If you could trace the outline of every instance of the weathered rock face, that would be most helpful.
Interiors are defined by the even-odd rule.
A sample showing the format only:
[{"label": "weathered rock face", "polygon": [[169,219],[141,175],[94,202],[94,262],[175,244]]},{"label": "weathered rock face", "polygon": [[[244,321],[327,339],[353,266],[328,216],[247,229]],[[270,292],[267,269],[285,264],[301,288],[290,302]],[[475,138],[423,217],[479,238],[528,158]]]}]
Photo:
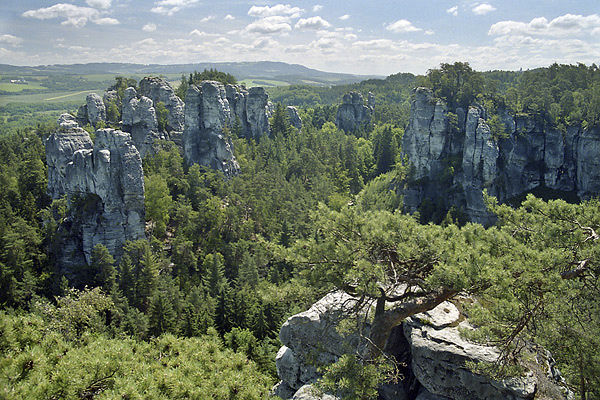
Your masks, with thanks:
[{"label": "weathered rock face", "polygon": [[87,125],[88,123],[93,126],[97,126],[98,122],[103,121],[101,122],[106,122],[106,109],[105,104],[103,100],[100,96],[95,93],[89,93],[86,98],[86,104],[81,106],[78,110],[77,117],[77,122],[81,125]]},{"label": "weathered rock face", "polygon": [[264,135],[268,135],[270,131],[269,122],[269,105],[268,96],[263,87],[253,87],[248,90],[236,85],[226,85],[226,98],[229,104],[231,116],[231,126],[234,126],[236,119],[239,120],[242,130],[242,136],[247,138],[258,139]]},{"label": "weathered rock face", "polygon": [[292,106],[287,106],[286,109],[290,123],[290,125],[299,131],[301,130],[302,126],[302,121],[299,115],[297,108]]},{"label": "weathered rock face", "polygon": [[[566,399],[570,393],[561,386],[561,378],[552,367],[553,362],[547,353],[537,354],[527,366],[533,371],[525,376],[498,381],[471,372],[466,366],[467,361],[495,362],[500,353],[497,348],[473,343],[461,337],[458,330],[461,315],[455,305],[446,301],[426,313],[417,314],[393,331],[386,345],[386,352],[399,362],[408,364],[408,368],[402,371],[404,378],[399,385],[386,385],[379,390],[379,398],[389,400],[400,400],[417,398],[423,400],[511,399],[516,400],[531,399],[543,389],[545,398]],[[343,337],[337,333],[336,328],[342,316],[352,315],[350,311],[356,304],[350,296],[333,292],[316,303],[307,311],[289,318],[280,330],[280,339],[284,345],[277,354],[276,362],[278,374],[282,380],[274,389],[275,394],[285,399],[303,398],[308,386],[318,378],[313,362],[334,362],[345,350],[360,351],[360,336]],[[364,323],[362,335],[368,335],[369,325]],[[468,329],[473,329],[464,320],[460,325]],[[358,320],[363,320],[359,313]]]},{"label": "weathered rock face", "polygon": [[233,146],[231,138],[225,135],[225,127],[231,128],[231,112],[224,87],[221,83],[212,81],[204,81],[201,86],[191,85],[186,95],[185,124],[183,135],[183,147],[185,160],[190,164],[197,163],[221,171],[228,177],[239,174],[239,166],[233,154]]},{"label": "weathered rock face", "polygon": [[145,77],[139,83],[139,93],[143,96],[151,98],[155,106],[158,102],[162,102],[168,112],[167,119],[166,130],[170,136],[180,136],[184,128],[184,121],[185,117],[184,112],[184,102],[177,96],[169,83],[160,78],[152,77]]},{"label": "weathered rock face", "polygon": [[445,103],[435,100],[431,90],[417,87],[411,107],[410,119],[402,141],[403,155],[408,156],[414,184],[403,190],[405,207],[409,212],[416,211],[425,200],[447,209],[454,205],[466,211],[467,216],[473,221],[484,223],[493,222],[492,216],[487,212],[482,195],[483,189],[502,202],[536,188],[541,187],[575,193],[583,199],[600,193],[599,153],[600,149],[600,130],[587,131],[577,127],[569,127],[566,132],[540,127],[531,119],[519,116],[515,118],[505,111],[500,110],[500,116],[509,137],[495,139],[486,121],[486,111],[480,106],[471,107],[467,112],[460,108],[454,110],[457,123],[449,124],[449,111]]},{"label": "weathered rock face", "polygon": [[336,117],[335,123],[338,128],[347,132],[352,132],[369,124],[373,113],[373,107],[371,104],[365,105],[362,95],[357,92],[351,92],[343,95],[342,103],[339,107]]},{"label": "weathered rock face", "polygon": [[126,240],[136,240],[144,238],[145,217],[144,200],[144,184],[141,158],[128,133],[110,129],[101,129],[96,132],[95,142],[93,145],[87,132],[77,126],[73,119],[63,115],[59,120],[60,127],[58,131],[49,136],[46,142],[46,152],[49,174],[49,191],[54,199],[66,196],[72,211],[71,215],[61,227],[64,244],[59,255],[60,265],[66,268],[90,263],[92,248],[99,243],[104,244],[112,255],[119,258],[122,253],[122,247]]},{"label": "weathered rock face", "polygon": [[130,133],[133,141],[141,156],[144,157],[148,154],[154,154],[154,141],[158,139],[165,140],[166,138],[164,134],[159,132],[157,119],[153,101],[149,98],[144,96],[138,96],[137,91],[132,87],[125,89],[122,105],[122,127],[123,131]]}]

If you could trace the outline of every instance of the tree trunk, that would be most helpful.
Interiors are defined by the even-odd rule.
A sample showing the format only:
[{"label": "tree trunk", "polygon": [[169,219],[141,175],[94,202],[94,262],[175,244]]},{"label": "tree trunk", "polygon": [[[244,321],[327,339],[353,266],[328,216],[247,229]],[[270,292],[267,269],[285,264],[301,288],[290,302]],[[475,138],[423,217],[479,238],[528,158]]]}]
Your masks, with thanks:
[{"label": "tree trunk", "polygon": [[370,346],[368,358],[372,360],[378,357],[382,352],[392,329],[401,323],[406,318],[421,312],[431,310],[444,301],[459,293],[455,289],[443,287],[435,290],[423,296],[408,301],[404,301],[386,310],[380,304],[385,301],[384,298],[379,298],[373,323],[370,336]]}]

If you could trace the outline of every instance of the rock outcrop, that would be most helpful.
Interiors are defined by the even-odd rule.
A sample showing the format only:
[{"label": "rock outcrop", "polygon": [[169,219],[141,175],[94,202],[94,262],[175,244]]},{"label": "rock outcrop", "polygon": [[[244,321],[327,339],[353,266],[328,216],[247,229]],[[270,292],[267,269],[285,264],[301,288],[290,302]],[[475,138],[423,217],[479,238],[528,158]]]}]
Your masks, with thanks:
[{"label": "rock outcrop", "polygon": [[214,81],[203,81],[201,86],[191,85],[188,90],[186,97],[185,118],[185,125],[183,135],[183,142],[184,158],[188,164],[200,164],[223,172],[226,177],[230,177],[239,173],[239,166],[233,154],[233,146],[231,137],[227,135],[227,131],[232,125],[231,111],[225,88],[221,83]]},{"label": "rock outcrop", "polygon": [[102,97],[95,93],[91,93],[86,96],[86,104],[81,106],[78,110],[77,115],[77,122],[81,125],[85,126],[85,125],[89,124],[95,127],[98,125],[98,122],[106,122],[106,109],[105,104]]},{"label": "rock outcrop", "polygon": [[339,106],[336,117],[335,124],[338,128],[346,132],[352,132],[369,125],[373,114],[372,95],[369,96],[369,103],[365,106],[362,94],[357,92],[351,92],[344,95],[342,100],[342,104]]},{"label": "rock outcrop", "polygon": [[543,188],[563,192],[585,199],[600,193],[600,162],[597,155],[600,150],[600,131],[596,129],[588,131],[578,127],[568,127],[565,132],[541,126],[527,116],[513,116],[505,110],[499,110],[500,121],[507,135],[499,137],[491,130],[486,110],[476,104],[465,111],[461,107],[451,111],[443,101],[435,99],[430,89],[417,88],[412,102],[409,122],[402,140],[402,153],[407,157],[411,170],[411,182],[402,191],[405,208],[411,212],[416,211],[425,202],[436,205],[441,209],[447,210],[454,206],[465,211],[470,220],[483,223],[492,223],[493,217],[487,212],[482,195],[483,189],[503,202],[532,190]]},{"label": "rock outcrop", "polygon": [[[425,400],[511,399],[516,400],[532,399],[538,394],[543,398],[566,399],[572,394],[562,386],[560,375],[553,367],[553,361],[547,352],[536,352],[527,363],[529,370],[525,376],[497,381],[485,376],[474,373],[466,365],[467,361],[495,362],[500,353],[497,348],[468,341],[460,335],[458,328],[473,329],[462,316],[454,304],[446,301],[428,312],[415,315],[393,330],[386,345],[386,353],[407,366],[402,372],[404,379],[397,385],[388,384],[380,388],[379,398],[386,400],[420,399]],[[349,350],[360,353],[364,343],[357,334],[342,336],[336,329],[341,319],[348,317],[361,321],[358,326],[364,336],[368,335],[369,329],[365,310],[356,313],[356,301],[350,296],[340,293],[332,293],[317,302],[307,311],[290,317],[281,328],[280,339],[284,346],[278,352],[276,360],[278,375],[282,380],[274,389],[274,394],[286,399],[300,398],[319,377],[314,365],[335,361],[340,355]]]},{"label": "rock outcrop", "polygon": [[159,132],[158,125],[154,103],[150,98],[143,96],[138,96],[137,92],[132,86],[125,90],[122,102],[122,130],[131,134],[131,137],[142,158],[149,154],[154,154],[155,150],[154,146],[155,140],[166,140],[167,138],[164,133]]},{"label": "rock outcrop", "polygon": [[302,120],[299,115],[297,108],[293,106],[287,106],[286,109],[287,112],[290,125],[299,131],[302,129]]},{"label": "rock outcrop", "polygon": [[247,90],[241,86],[235,85],[227,85],[225,89],[226,91],[226,98],[229,105],[231,122],[230,127],[234,126],[236,119],[241,124],[242,136],[247,138],[251,138],[256,140],[265,135],[269,135],[270,130],[269,123],[269,105],[268,96],[264,88],[260,87],[253,87]]},{"label": "rock outcrop", "polygon": [[71,212],[67,219],[61,225],[59,233],[63,236],[62,247],[58,256],[60,266],[67,269],[90,263],[92,250],[96,244],[101,243],[106,246],[110,253],[118,259],[122,253],[122,247],[126,240],[136,240],[144,238],[145,217],[144,200],[144,183],[141,158],[128,133],[111,129],[101,129],[96,131],[94,144],[86,131],[79,127],[74,119],[66,113],[59,118],[59,130],[48,137],[46,141],[46,152],[49,180],[49,191],[54,199],[66,196]]},{"label": "rock outcrop", "polygon": [[169,83],[160,78],[154,77],[144,77],[139,83],[139,94],[153,100],[155,108],[158,102],[162,102],[167,112],[167,119],[165,129],[171,140],[176,138],[180,141],[184,126],[184,118],[185,120],[184,110],[185,104],[175,93],[173,89]]}]

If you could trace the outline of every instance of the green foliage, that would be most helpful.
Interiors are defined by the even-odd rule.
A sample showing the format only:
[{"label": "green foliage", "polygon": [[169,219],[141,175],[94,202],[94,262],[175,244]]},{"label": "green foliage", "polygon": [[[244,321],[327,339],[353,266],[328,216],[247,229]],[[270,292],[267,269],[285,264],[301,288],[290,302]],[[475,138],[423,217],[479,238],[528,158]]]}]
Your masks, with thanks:
[{"label": "green foliage", "polygon": [[165,131],[167,130],[168,118],[168,111],[165,106],[163,102],[158,101],[154,104],[158,126],[159,131]]},{"label": "green foliage", "polygon": [[152,341],[144,342],[126,338],[91,337],[77,344],[66,342],[62,336],[48,327],[41,318],[34,315],[11,316],[0,311],[0,397],[8,399],[36,399],[59,398],[71,399],[90,398],[104,399],[115,398],[142,399],[179,398],[214,399],[258,399],[266,396],[273,382],[258,371],[256,366],[242,354],[226,350],[214,332],[199,338],[180,339],[171,335],[164,335]]},{"label": "green foliage", "polygon": [[322,369],[323,377],[319,382],[317,387],[323,392],[330,393],[341,399],[356,400],[376,399],[378,395],[378,387],[382,384],[390,380],[394,379],[395,371],[393,366],[383,358],[370,362],[362,362],[355,354],[345,354],[340,357],[338,361]]},{"label": "green foliage", "polygon": [[428,71],[427,76],[419,83],[431,88],[436,96],[442,99],[453,109],[458,106],[468,109],[468,107],[483,90],[483,78],[481,73],[475,71],[470,67],[468,63],[456,62],[453,64],[445,63],[441,64],[439,69],[432,69]]},{"label": "green foliage", "polygon": [[277,103],[272,117],[270,122],[271,132],[272,137],[279,135],[287,136],[292,132],[292,128],[290,124],[289,119],[287,112],[285,108],[281,103]]},{"label": "green foliage", "polygon": [[204,71],[200,73],[196,71],[192,74],[190,74],[188,82],[189,85],[194,84],[198,84],[206,80],[217,81],[222,83],[225,85],[230,84],[234,85],[237,84],[237,79],[233,75],[219,71],[215,69],[211,68],[210,70],[204,69]]},{"label": "green foliage", "polygon": [[159,175],[150,175],[145,178],[145,192],[146,220],[151,221],[154,225],[153,233],[160,237],[165,234],[167,223],[169,219],[169,211],[172,205],[172,201],[166,181]]}]

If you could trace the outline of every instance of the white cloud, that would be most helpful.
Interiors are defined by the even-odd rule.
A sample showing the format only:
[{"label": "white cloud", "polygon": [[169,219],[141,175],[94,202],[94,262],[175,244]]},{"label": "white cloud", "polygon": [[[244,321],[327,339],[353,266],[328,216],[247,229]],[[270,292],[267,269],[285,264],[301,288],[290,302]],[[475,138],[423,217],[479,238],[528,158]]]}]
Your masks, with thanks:
[{"label": "white cloud", "polygon": [[204,17],[199,21],[202,23],[207,22],[215,19],[216,17],[212,15]]},{"label": "white cloud", "polygon": [[344,21],[350,18],[351,15],[350,14],[346,14],[341,16],[340,15],[339,19]]},{"label": "white cloud", "polygon": [[293,18],[299,17],[305,10],[298,7],[293,7],[289,5],[278,4],[273,6],[252,6],[248,12],[248,15],[251,16],[264,18],[265,17],[270,17],[274,16],[287,15]]},{"label": "white cloud", "polygon": [[171,16],[185,8],[189,7],[200,1],[198,0],[163,0],[154,3],[156,7],[151,8],[151,12],[158,13],[158,14]]},{"label": "white cloud", "polygon": [[112,0],[86,0],[86,4],[90,6],[96,8],[107,9],[111,8]]},{"label": "white cloud", "polygon": [[199,29],[195,29],[188,34],[191,35],[201,37],[217,37],[219,36],[218,34],[208,33],[203,31],[197,30]]},{"label": "white cloud", "polygon": [[277,33],[279,34],[286,33],[292,30],[291,26],[288,18],[279,16],[271,16],[260,19],[249,24],[246,28],[246,32],[265,34],[273,34]]},{"label": "white cloud", "polygon": [[434,35],[435,33],[435,31],[431,30],[427,30],[426,32],[425,30],[425,35]]},{"label": "white cloud", "polygon": [[496,8],[489,4],[485,3],[484,3],[477,6],[472,9],[473,13],[477,15],[484,15],[488,13],[496,10]]},{"label": "white cloud", "polygon": [[3,34],[5,35],[0,35],[0,43],[8,44],[14,47],[18,47],[23,41],[23,39],[19,37],[17,37],[13,35],[7,34]]},{"label": "white cloud", "polygon": [[225,16],[225,20],[234,20],[236,19],[233,15],[229,14]]},{"label": "white cloud", "polygon": [[577,36],[584,34],[589,34],[594,35],[600,31],[600,15],[594,14],[587,16],[567,14],[549,21],[544,17],[533,18],[529,23],[514,21],[501,21],[492,25],[488,31],[488,35],[495,36],[513,36],[517,35],[526,36],[538,36],[561,37]]},{"label": "white cloud", "polygon": [[304,19],[300,19],[295,25],[295,28],[300,29],[305,29],[316,30],[325,29],[331,27],[331,24],[319,16],[315,16],[317,17],[312,17]]},{"label": "white cloud", "polygon": [[454,6],[446,10],[446,12],[454,16],[458,16],[458,6]]},{"label": "white cloud", "polygon": [[321,5],[315,5],[314,7],[313,5],[312,11],[314,12],[318,12],[322,10],[323,8],[323,6]]},{"label": "white cloud", "polygon": [[415,27],[410,21],[403,19],[401,19],[386,26],[386,29],[395,33],[403,33],[421,31],[422,29]]},{"label": "white cloud", "polygon": [[70,4],[60,3],[49,7],[26,11],[22,15],[23,17],[44,20],[58,18],[62,18],[66,19],[61,24],[66,26],[83,27],[90,21],[100,25],[114,25],[119,23],[119,21],[113,18],[102,18],[100,13],[97,9],[86,7],[81,7]]},{"label": "white cloud", "polygon": [[153,32],[157,29],[157,25],[153,23],[148,23],[142,27],[142,30],[146,32]]},{"label": "white cloud", "polygon": [[99,18],[92,21],[93,22],[96,24],[101,25],[117,25],[121,23],[116,19],[112,18],[105,17],[107,18]]}]

